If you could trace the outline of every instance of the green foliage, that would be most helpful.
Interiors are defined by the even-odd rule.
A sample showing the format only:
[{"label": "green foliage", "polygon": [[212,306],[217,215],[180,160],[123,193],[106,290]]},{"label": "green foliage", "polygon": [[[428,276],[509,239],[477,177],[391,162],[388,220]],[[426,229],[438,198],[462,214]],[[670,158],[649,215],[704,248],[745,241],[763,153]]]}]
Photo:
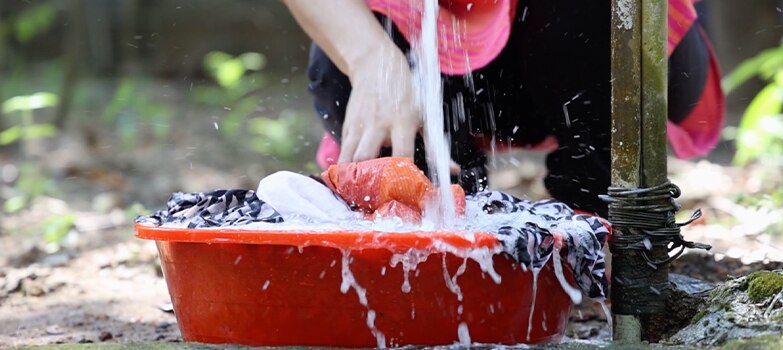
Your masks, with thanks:
[{"label": "green foliage", "polygon": [[105,123],[114,125],[122,145],[126,147],[133,147],[137,142],[137,137],[141,131],[140,127],[146,125],[157,139],[162,139],[167,136],[170,128],[169,122],[173,115],[173,111],[168,105],[155,101],[146,93],[141,81],[131,78],[124,78],[119,84],[113,97],[105,109],[102,118]]},{"label": "green foliage", "polygon": [[12,36],[21,43],[28,43],[51,28],[57,16],[56,9],[52,3],[42,3],[25,9],[11,18],[0,22],[0,36],[14,35]]},{"label": "green foliage", "polygon": [[56,129],[53,125],[47,124],[35,124],[28,126],[21,126],[17,125],[0,132],[0,146],[8,145],[23,139],[36,139],[50,137],[56,134]]},{"label": "green foliage", "polygon": [[42,174],[38,166],[30,162],[21,163],[19,177],[15,185],[15,190],[16,194],[5,201],[3,206],[5,212],[10,213],[16,212],[24,208],[35,198],[44,195],[57,193],[57,188],[52,179]]},{"label": "green foliage", "polygon": [[229,89],[236,89],[248,71],[259,71],[265,66],[266,60],[264,56],[258,53],[252,52],[245,53],[235,57],[223,52],[214,51],[207,54],[204,59],[204,69],[223,87]]},{"label": "green foliage", "polygon": [[768,85],[757,94],[748,106],[743,115],[742,120],[736,132],[736,140],[737,152],[735,156],[735,163],[742,165],[755,160],[779,162],[783,159],[783,116],[780,112],[783,108],[783,44],[779,47],[766,50],[741,64],[730,74],[723,79],[722,84],[727,94],[742,84],[755,77],[768,81]]},{"label": "green foliage", "polygon": [[0,132],[0,146],[9,145],[18,141],[36,139],[50,137],[56,134],[56,128],[49,124],[35,124],[32,120],[32,111],[39,109],[56,106],[58,102],[57,96],[53,94],[44,92],[26,96],[19,96],[13,97],[5,101],[2,105],[2,112],[9,115],[18,114],[22,117],[21,124],[19,120],[11,121],[19,124]]},{"label": "green foliage", "polygon": [[218,129],[228,143],[242,151],[246,150],[268,156],[284,167],[301,166],[297,161],[304,140],[300,133],[308,128],[307,118],[290,110],[284,110],[275,119],[263,114],[260,95],[267,80],[262,70],[266,64],[266,58],[260,53],[249,52],[235,56],[222,52],[214,51],[206,55],[203,60],[203,66],[206,73],[216,84],[211,86],[199,86],[194,89],[194,97],[197,101],[220,109],[225,112],[216,124]]},{"label": "green foliage", "polygon": [[260,71],[267,64],[264,56],[258,53],[250,52],[235,56],[223,52],[213,51],[206,55],[203,60],[203,67],[208,76],[216,82],[218,86],[199,86],[194,91],[194,96],[197,101],[228,111],[220,121],[219,129],[229,139],[234,139],[240,135],[241,131],[245,126],[245,122],[256,113],[259,108],[260,98],[256,95],[265,85],[265,77]]},{"label": "green foliage", "polygon": [[[58,100],[56,95],[49,93],[37,93],[30,95],[13,97],[2,103],[2,110],[4,115],[11,120],[14,125],[0,133],[0,146],[8,145],[19,142],[24,144],[33,140],[52,136],[56,134],[56,128],[49,124],[35,123],[33,111],[57,106]],[[52,180],[42,175],[38,166],[27,162],[20,165],[20,175],[15,187],[15,194],[3,202],[3,210],[8,213],[14,213],[24,208],[33,199],[39,196],[55,192],[56,188]]]},{"label": "green foliage", "polygon": [[58,96],[52,93],[44,92],[40,92],[31,95],[23,96],[15,96],[5,101],[2,106],[3,113],[10,114],[10,113],[19,112],[31,111],[44,108],[52,107],[56,106],[59,102]]},{"label": "green foliage", "polygon": [[773,82],[759,92],[749,105],[744,114],[738,130],[737,139],[737,153],[734,160],[739,164],[745,164],[755,159],[766,158],[783,155],[783,119],[780,113],[783,106],[783,85],[779,82]]},{"label": "green foliage", "polygon": [[3,112],[10,120],[12,124],[19,124],[0,132],[0,146],[8,145],[18,141],[22,141],[43,138],[53,136],[56,132],[56,128],[49,124],[35,124],[33,117],[33,111],[56,106],[59,101],[57,95],[46,92],[41,92],[30,95],[24,96],[15,96],[3,102],[2,107]]},{"label": "green foliage", "polygon": [[138,216],[145,216],[150,215],[153,213],[143,205],[137,202],[125,208],[124,211],[125,219],[132,223]]},{"label": "green foliage", "polygon": [[295,114],[291,114],[283,113],[279,119],[262,118],[262,117],[250,119],[248,123],[249,130],[253,136],[250,144],[253,150],[259,153],[274,156],[281,160],[290,160],[294,158],[298,152],[298,146],[302,141],[295,134],[300,128],[299,121]]},{"label": "green foliage", "polygon": [[58,243],[69,233],[75,222],[75,218],[73,214],[63,214],[61,215],[53,215],[48,217],[40,224],[39,228],[42,232],[43,236],[47,243]]}]

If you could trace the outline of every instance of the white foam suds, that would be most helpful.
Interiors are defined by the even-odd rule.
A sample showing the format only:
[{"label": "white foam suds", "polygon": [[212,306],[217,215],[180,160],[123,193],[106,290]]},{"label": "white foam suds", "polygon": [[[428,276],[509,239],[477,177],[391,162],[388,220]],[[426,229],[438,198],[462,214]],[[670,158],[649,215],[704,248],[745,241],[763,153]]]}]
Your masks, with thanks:
[{"label": "white foam suds", "polygon": [[[459,218],[455,218],[451,226],[446,229],[440,229],[431,222],[423,221],[421,225],[403,222],[400,218],[379,218],[375,220],[368,220],[358,216],[353,219],[344,221],[339,224],[321,222],[295,217],[280,223],[269,223],[261,222],[231,226],[231,230],[244,231],[262,231],[283,233],[292,232],[299,234],[333,232],[374,232],[397,233],[424,232],[445,230],[460,234],[470,241],[475,241],[475,232],[497,232],[498,228],[505,226],[523,227],[530,222],[544,228],[551,226],[551,221],[528,212],[521,212],[505,214],[501,213],[489,214],[482,209],[486,203],[483,199],[479,200],[471,197],[467,199],[465,216]],[[160,227],[167,228],[187,228],[187,222],[183,223],[165,223]],[[225,226],[212,228],[198,228],[203,231],[218,230],[226,230]],[[300,247],[292,247],[286,253],[292,253]]]}]

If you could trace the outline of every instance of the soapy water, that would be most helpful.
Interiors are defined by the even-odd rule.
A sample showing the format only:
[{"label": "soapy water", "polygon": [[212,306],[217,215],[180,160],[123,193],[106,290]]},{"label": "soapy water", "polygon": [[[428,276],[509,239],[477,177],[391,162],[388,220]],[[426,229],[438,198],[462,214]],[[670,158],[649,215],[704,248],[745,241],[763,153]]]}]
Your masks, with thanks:
[{"label": "soapy water", "polygon": [[[526,211],[511,213],[488,213],[483,209],[487,202],[484,198],[468,196],[466,200],[465,216],[454,218],[453,224],[448,228],[440,228],[430,221],[424,221],[420,224],[408,223],[397,217],[377,218],[373,220],[365,219],[361,213],[355,213],[353,219],[338,223],[321,221],[303,216],[288,216],[285,221],[277,223],[257,222],[246,224],[229,226],[233,230],[242,230],[253,231],[314,233],[325,232],[371,232],[394,233],[429,232],[442,231],[461,235],[470,241],[475,241],[475,232],[497,232],[498,228],[506,226],[517,227],[522,227],[529,223],[535,224],[541,227],[548,227],[552,225],[551,221],[545,218]],[[160,227],[167,228],[187,228],[188,222],[165,222]],[[211,227],[209,228],[199,228],[199,230],[221,230],[225,227]],[[567,229],[564,225],[570,225],[566,222],[558,222],[560,229]]]}]

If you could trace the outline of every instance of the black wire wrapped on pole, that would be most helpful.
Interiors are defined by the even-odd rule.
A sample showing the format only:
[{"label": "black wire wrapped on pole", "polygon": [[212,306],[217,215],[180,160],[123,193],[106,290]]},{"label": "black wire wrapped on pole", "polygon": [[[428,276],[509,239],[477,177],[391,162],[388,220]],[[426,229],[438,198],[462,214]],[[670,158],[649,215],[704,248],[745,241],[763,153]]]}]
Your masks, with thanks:
[{"label": "black wire wrapped on pole", "polygon": [[[615,187],[609,188],[608,194],[600,197],[609,204],[609,220],[613,226],[613,235],[610,241],[610,250],[614,256],[621,257],[636,253],[642,256],[647,265],[629,264],[614,265],[613,284],[622,286],[612,289],[613,307],[617,313],[631,315],[642,315],[660,312],[664,307],[669,289],[668,280],[653,277],[660,268],[680,256],[686,248],[710,250],[711,246],[685,240],[681,233],[681,227],[692,222],[702,215],[698,209],[686,223],[675,223],[675,212],[680,208],[675,199],[680,196],[680,190],[675,184],[668,182],[651,188],[630,189]],[[662,248],[669,252],[676,251],[673,255],[662,258],[652,257],[652,251]]]}]

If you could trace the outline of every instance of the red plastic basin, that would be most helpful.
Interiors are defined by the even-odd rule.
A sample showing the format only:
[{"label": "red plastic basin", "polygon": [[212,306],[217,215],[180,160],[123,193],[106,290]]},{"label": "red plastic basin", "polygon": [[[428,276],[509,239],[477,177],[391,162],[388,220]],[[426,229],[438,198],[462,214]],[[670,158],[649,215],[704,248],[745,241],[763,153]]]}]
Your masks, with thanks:
[{"label": "red plastic basin", "polygon": [[[572,303],[557,280],[550,262],[539,274],[537,298],[528,339],[528,322],[532,300],[532,273],[521,269],[509,256],[494,255],[494,269],[503,279],[498,285],[472,260],[438,250],[409,273],[410,291],[403,292],[403,265],[389,266],[394,253],[404,253],[410,249],[429,249],[439,242],[458,248],[494,248],[498,243],[490,234],[477,234],[474,243],[454,233],[304,232],[281,232],[237,230],[171,229],[136,225],[136,236],[143,239],[156,240],[164,272],[180,329],[185,340],[208,343],[229,343],[256,346],[289,346],[375,347],[377,342],[368,325],[368,307],[376,313],[374,325],[385,337],[387,346],[408,345],[447,345],[457,342],[460,323],[466,325],[472,342],[506,344],[556,342],[562,337]],[[345,294],[341,293],[343,255],[349,250],[350,270],[359,286],[366,290],[367,307],[360,304],[356,290],[352,288]],[[465,272],[457,278],[463,301],[447,285],[444,270],[444,260],[448,275],[453,277],[466,260]]]}]

